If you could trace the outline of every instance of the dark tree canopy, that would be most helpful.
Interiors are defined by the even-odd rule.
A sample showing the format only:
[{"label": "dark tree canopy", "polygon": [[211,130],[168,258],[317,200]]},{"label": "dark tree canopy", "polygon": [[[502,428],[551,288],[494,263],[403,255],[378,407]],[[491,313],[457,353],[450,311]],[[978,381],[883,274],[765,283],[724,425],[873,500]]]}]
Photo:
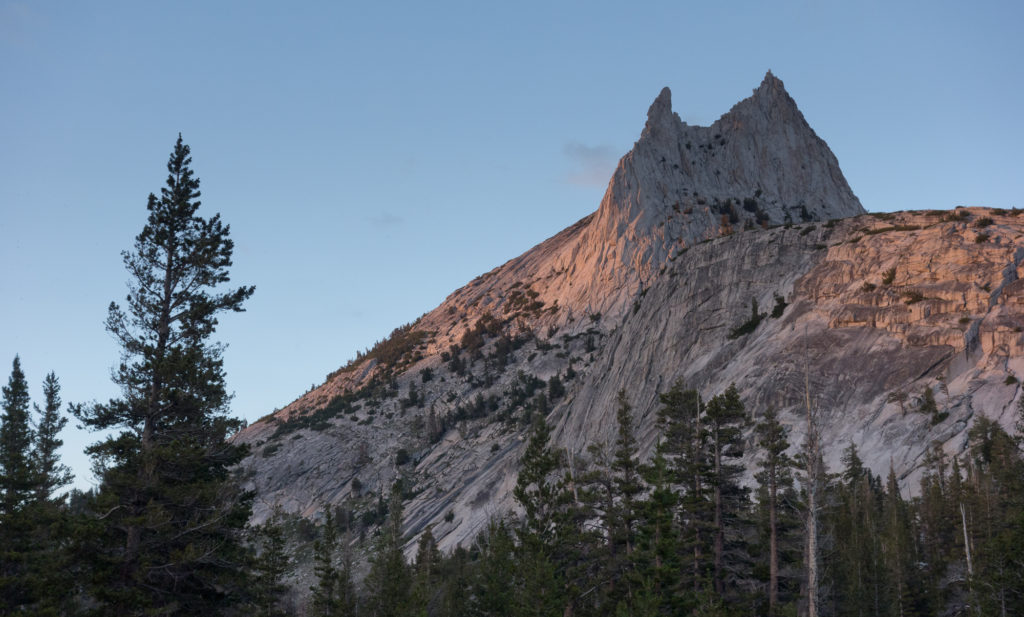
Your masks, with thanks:
[{"label": "dark tree canopy", "polygon": [[227,416],[228,396],[222,364],[222,346],[210,341],[220,312],[241,311],[243,302],[253,293],[253,287],[226,288],[234,243],[218,214],[208,219],[199,216],[199,181],[192,172],[190,151],[179,136],[167,165],[168,175],[160,196],[148,196],[148,220],[123,259],[130,278],[124,306],[111,302],[105,327],[122,346],[122,358],[114,377],[123,395],[107,403],[76,410],[80,421],[94,429],[114,431],[110,437],[90,447],[101,481],[94,508],[95,541],[94,595],[107,609],[129,614],[143,609],[168,614],[216,614],[230,599],[244,554],[238,537],[248,517],[249,502],[232,483],[228,470],[245,452],[225,441],[241,424]]}]

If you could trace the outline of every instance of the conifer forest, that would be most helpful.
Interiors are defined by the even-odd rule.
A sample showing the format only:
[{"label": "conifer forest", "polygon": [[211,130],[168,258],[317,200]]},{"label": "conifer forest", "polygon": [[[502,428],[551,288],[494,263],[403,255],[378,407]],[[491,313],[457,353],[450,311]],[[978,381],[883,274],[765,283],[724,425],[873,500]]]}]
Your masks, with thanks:
[{"label": "conifer forest", "polygon": [[[199,181],[191,168],[190,149],[179,137],[168,160],[166,186],[148,198],[145,224],[123,256],[128,280],[128,297],[109,306],[105,327],[122,349],[113,376],[121,396],[99,403],[64,402],[57,374],[42,377],[44,401],[30,401],[28,376],[47,367],[24,367],[16,356],[2,392],[0,423],[0,615],[82,616],[462,616],[643,617],[666,616],[1007,617],[1024,615],[1024,406],[1012,434],[978,413],[962,453],[952,457],[936,446],[930,451],[919,486],[902,488],[894,469],[880,476],[866,467],[852,442],[841,451],[841,468],[829,468],[815,427],[816,411],[807,395],[805,436],[796,444],[773,408],[750,409],[733,386],[706,398],[680,381],[660,394],[656,446],[651,457],[642,456],[628,389],[606,404],[617,411],[617,438],[574,455],[554,446],[544,415],[534,413],[514,490],[516,512],[495,518],[473,543],[442,553],[429,527],[413,536],[403,528],[403,504],[410,492],[400,481],[376,495],[370,511],[341,506],[326,508],[314,521],[281,512],[259,525],[250,524],[253,494],[243,490],[234,468],[249,452],[229,439],[243,424],[230,416],[221,346],[214,337],[219,314],[242,311],[255,288],[231,283],[233,244],[227,222],[201,214]],[[70,419],[97,432],[97,441],[87,448],[99,483],[92,491],[70,490],[71,470],[60,461],[61,430]]]}]

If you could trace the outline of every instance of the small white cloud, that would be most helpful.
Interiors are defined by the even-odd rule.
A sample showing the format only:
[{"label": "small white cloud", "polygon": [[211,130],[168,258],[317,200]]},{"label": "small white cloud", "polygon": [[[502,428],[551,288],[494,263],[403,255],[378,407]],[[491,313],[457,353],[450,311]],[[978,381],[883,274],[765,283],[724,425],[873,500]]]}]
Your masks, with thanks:
[{"label": "small white cloud", "polygon": [[573,163],[575,170],[569,173],[567,178],[570,183],[588,186],[603,186],[607,184],[618,162],[618,158],[612,147],[605,145],[590,146],[577,142],[569,142],[563,147],[563,152]]}]

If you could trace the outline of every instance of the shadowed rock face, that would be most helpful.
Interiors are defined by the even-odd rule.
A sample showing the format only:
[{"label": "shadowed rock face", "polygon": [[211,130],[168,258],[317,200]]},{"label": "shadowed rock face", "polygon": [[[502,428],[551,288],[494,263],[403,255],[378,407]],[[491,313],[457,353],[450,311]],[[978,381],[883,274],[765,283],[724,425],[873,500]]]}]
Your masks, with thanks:
[{"label": "shadowed rock face", "polygon": [[[616,391],[627,390],[645,451],[653,447],[658,396],[680,378],[708,398],[735,382],[753,419],[773,405],[790,426],[793,445],[804,439],[803,385],[806,370],[828,460],[835,468],[842,448],[852,441],[876,473],[892,464],[912,489],[924,450],[935,440],[950,453],[961,450],[972,415],[983,412],[1010,427],[1020,392],[1006,375],[1024,375],[1024,285],[1019,281],[1024,250],[1024,217],[972,209],[955,218],[941,212],[865,216],[824,143],[814,135],[778,80],[769,74],[760,88],[710,127],[688,127],[672,112],[667,89],[656,99],[639,142],[621,161],[598,211],[520,256],[470,282],[383,347],[332,375],[324,384],[238,435],[254,447],[241,472],[258,495],[254,515],[261,521],[275,504],[308,517],[347,499],[364,508],[400,474],[417,491],[406,507],[406,533],[417,534],[429,524],[443,549],[469,543],[491,518],[509,512],[529,414],[541,411],[538,383],[559,375],[566,393],[546,400],[555,440],[580,462],[589,445],[614,442]],[[778,298],[788,303],[778,318],[766,317],[752,333],[732,338],[729,333],[751,316],[751,300],[769,314]],[[947,418],[938,423],[911,410],[924,388],[932,388]],[[903,412],[890,395],[908,393]],[[740,209],[731,223],[728,202]]]}]

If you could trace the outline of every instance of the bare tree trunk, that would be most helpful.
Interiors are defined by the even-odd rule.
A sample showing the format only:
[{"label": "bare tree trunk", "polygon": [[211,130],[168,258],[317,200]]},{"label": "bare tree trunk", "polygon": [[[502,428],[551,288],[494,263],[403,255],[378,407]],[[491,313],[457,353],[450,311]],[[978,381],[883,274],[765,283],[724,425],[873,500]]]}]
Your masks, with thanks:
[{"label": "bare tree trunk", "polygon": [[714,431],[714,472],[716,477],[714,492],[714,524],[715,528],[714,547],[714,588],[717,595],[721,596],[724,591],[722,578],[724,547],[724,536],[722,506],[721,473],[721,450],[717,425]]},{"label": "bare tree trunk", "polygon": [[966,564],[969,578],[971,580],[974,578],[972,558],[970,548],[970,543],[967,530],[967,525],[965,509],[962,501],[959,505],[959,507],[962,519],[962,526],[964,539]]},{"label": "bare tree trunk", "polygon": [[819,575],[818,568],[818,538],[817,491],[813,484],[816,480],[810,480],[808,491],[807,538],[807,574],[808,596],[808,617],[818,617],[818,608]]},{"label": "bare tree trunk", "polygon": [[769,471],[769,520],[770,534],[769,555],[770,559],[769,586],[769,615],[773,616],[776,614],[778,599],[778,550],[777,527],[777,487],[776,468],[773,463]]},{"label": "bare tree trunk", "polygon": [[[699,513],[693,513],[695,533],[693,571],[695,593],[700,593],[700,588],[701,528],[703,512]],[[698,461],[701,457],[701,447],[700,396],[695,397],[696,405],[695,413],[696,425],[696,430],[693,443],[693,455]],[[695,497],[694,501],[699,507],[701,495],[700,465],[695,464],[693,482]]]}]

